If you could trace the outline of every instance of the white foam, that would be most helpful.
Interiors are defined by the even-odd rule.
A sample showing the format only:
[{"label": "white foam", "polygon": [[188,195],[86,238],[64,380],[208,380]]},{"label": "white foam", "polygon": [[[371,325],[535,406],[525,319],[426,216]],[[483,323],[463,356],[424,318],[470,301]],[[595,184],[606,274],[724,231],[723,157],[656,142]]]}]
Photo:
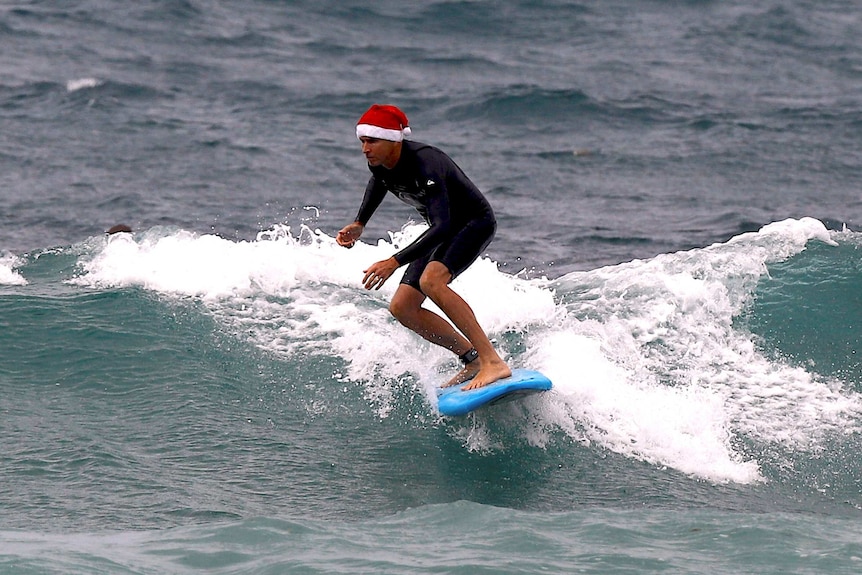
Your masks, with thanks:
[{"label": "white foam", "polygon": [[67,81],[66,86],[67,92],[73,92],[85,89],[89,89],[97,87],[103,83],[99,80],[94,78],[81,78],[78,79]]},{"label": "white foam", "polygon": [[556,384],[559,401],[548,406],[549,417],[574,434],[576,428],[583,428],[588,438],[612,450],[712,480],[750,482],[762,479],[757,462],[737,451],[733,440],[742,436],[760,443],[777,443],[788,449],[807,449],[825,434],[857,428],[861,402],[857,394],[839,393],[832,382],[824,381],[798,368],[771,361],[758,353],[749,335],[736,329],[732,321],[747,303],[767,264],[800,252],[811,239],[835,245],[824,226],[814,219],[780,221],[756,233],[744,234],[727,243],[570,275],[557,282],[560,290],[578,293],[558,329],[550,330],[537,345],[532,362],[547,373]]},{"label": "white foam", "polygon": [[165,234],[158,231],[147,235],[136,241],[129,233],[111,236],[102,250],[94,258],[81,263],[85,273],[75,281],[100,286],[138,286],[158,292],[200,297],[206,301],[260,292],[273,295],[284,295],[301,282],[313,278],[324,280],[328,272],[314,257],[332,247],[317,241],[314,250],[296,250],[300,240],[287,237],[271,241],[235,242],[212,235],[199,235],[182,231]]},{"label": "white foam", "polygon": [[20,259],[13,255],[0,255],[0,285],[27,285],[27,280],[15,269],[22,264]]}]

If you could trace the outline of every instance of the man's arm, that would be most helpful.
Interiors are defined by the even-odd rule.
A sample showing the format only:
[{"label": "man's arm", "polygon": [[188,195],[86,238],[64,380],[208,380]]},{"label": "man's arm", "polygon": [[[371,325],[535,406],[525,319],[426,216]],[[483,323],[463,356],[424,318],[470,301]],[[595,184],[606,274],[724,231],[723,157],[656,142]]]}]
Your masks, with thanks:
[{"label": "man's arm", "polygon": [[361,205],[354,221],[365,226],[373,214],[382,202],[387,192],[386,188],[381,185],[377,185],[376,177],[372,176],[367,184]]},{"label": "man's arm", "polygon": [[363,233],[365,225],[381,203],[387,191],[381,186],[375,185],[375,178],[372,176],[367,184],[363,199],[356,217],[353,223],[349,224],[340,230],[336,237],[336,241],[340,246],[351,248]]}]

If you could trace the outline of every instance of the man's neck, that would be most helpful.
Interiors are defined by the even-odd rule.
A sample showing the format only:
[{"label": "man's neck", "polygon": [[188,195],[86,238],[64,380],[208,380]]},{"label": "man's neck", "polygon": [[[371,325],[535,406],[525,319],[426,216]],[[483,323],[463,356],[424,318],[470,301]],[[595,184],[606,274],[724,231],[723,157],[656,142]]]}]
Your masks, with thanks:
[{"label": "man's neck", "polygon": [[402,151],[403,144],[399,142],[398,145],[393,148],[393,153],[383,162],[383,166],[387,169],[392,170],[398,163],[400,159]]}]

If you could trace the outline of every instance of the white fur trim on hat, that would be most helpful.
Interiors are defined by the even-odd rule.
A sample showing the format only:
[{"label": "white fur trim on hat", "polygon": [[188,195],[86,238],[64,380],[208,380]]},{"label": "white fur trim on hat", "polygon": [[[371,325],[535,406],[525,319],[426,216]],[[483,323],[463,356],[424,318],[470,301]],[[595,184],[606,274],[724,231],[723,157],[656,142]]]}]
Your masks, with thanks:
[{"label": "white fur trim on hat", "polygon": [[369,124],[358,124],[356,127],[357,138],[368,137],[390,141],[399,142],[410,135],[411,131],[410,127],[405,127],[401,129],[388,129]]}]

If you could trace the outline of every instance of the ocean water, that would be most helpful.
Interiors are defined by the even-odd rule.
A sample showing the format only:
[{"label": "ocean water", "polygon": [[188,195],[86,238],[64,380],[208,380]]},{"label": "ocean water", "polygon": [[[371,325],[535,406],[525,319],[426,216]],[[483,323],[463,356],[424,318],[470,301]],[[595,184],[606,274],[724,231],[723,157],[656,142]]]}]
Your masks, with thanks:
[{"label": "ocean water", "polygon": [[[75,1],[0,3],[0,573],[681,573],[858,573],[862,566],[862,212],[862,8],[856,2],[566,1],[293,2],[220,0]],[[543,370],[555,383],[553,391],[453,419],[438,414],[434,389],[458,367],[452,357],[397,325],[386,309],[398,276],[377,292],[361,290],[362,270],[422,233],[416,214],[390,197],[353,250],[337,247],[334,233],[355,215],[368,174],[353,131],[357,117],[373,102],[399,104],[411,119],[415,139],[443,147],[489,197],[501,225],[487,253],[454,283],[512,366]],[[121,222],[134,231],[109,236],[104,231]]]}]

